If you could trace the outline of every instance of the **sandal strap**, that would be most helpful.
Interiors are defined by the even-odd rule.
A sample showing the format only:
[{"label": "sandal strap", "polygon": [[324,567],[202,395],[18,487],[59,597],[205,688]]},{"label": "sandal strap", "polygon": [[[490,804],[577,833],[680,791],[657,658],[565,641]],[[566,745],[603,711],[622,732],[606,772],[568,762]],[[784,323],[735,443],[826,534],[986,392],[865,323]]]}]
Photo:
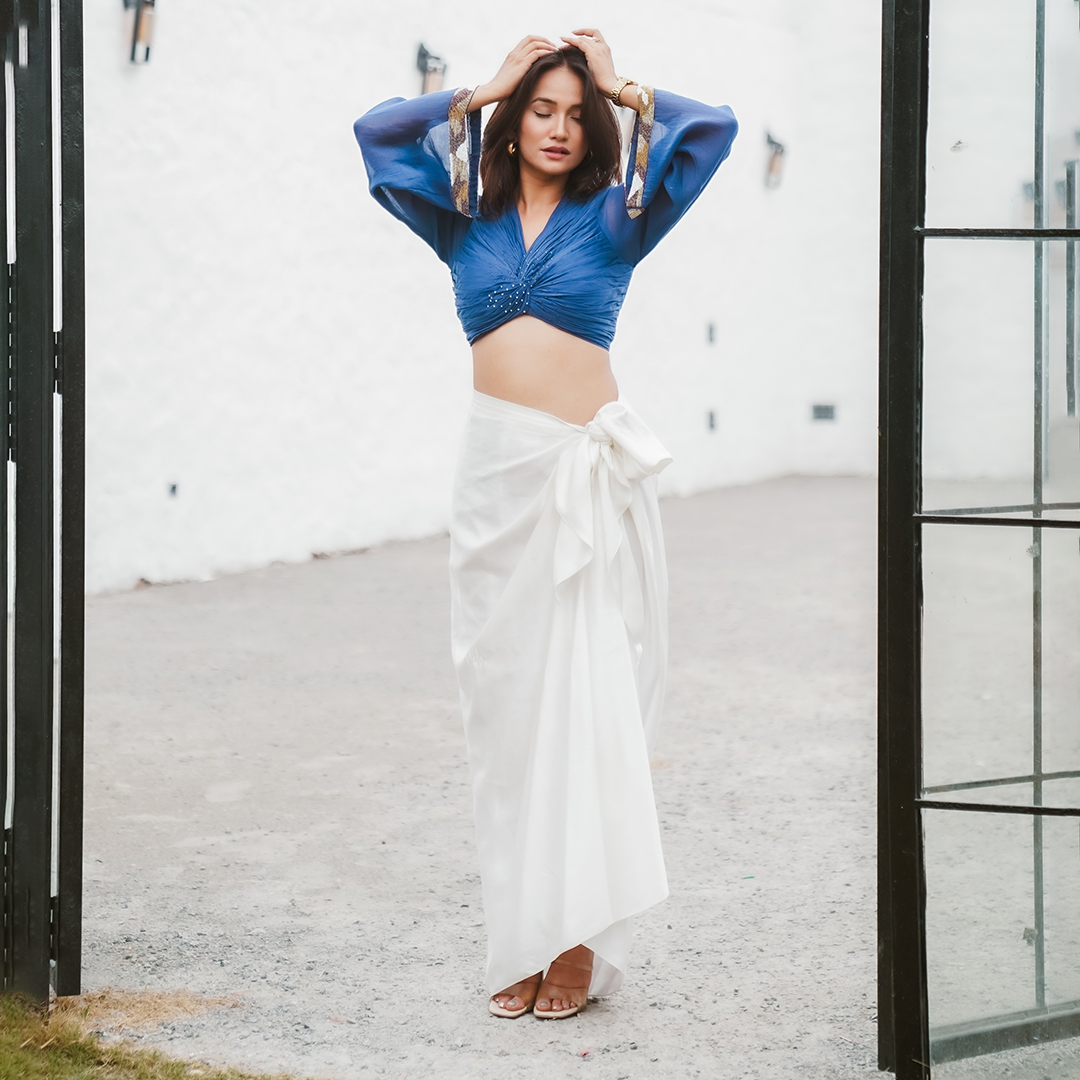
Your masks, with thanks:
[{"label": "sandal strap", "polygon": [[547,978],[550,979],[551,973],[557,966],[578,969],[576,970],[588,971],[591,975],[593,967],[592,963],[586,964],[580,964],[570,961],[556,959],[551,964],[549,968]]},{"label": "sandal strap", "polygon": [[[587,997],[589,986],[591,982],[592,963],[585,965],[563,960],[554,960],[551,965],[541,985],[542,991],[552,984],[559,986],[571,991],[580,992],[582,997]],[[559,968],[570,969],[589,973],[589,977],[582,982],[574,982],[573,977],[558,971]],[[572,995],[576,999],[578,992]],[[538,993],[538,1001],[542,995]],[[550,991],[546,996],[550,996]]]},{"label": "sandal strap", "polygon": [[[491,1000],[504,995],[521,998],[524,1002],[527,1000],[530,993],[538,993],[542,980],[542,975],[531,976],[514,984],[499,992],[491,996]],[[517,988],[524,988],[524,993],[518,992]]]}]

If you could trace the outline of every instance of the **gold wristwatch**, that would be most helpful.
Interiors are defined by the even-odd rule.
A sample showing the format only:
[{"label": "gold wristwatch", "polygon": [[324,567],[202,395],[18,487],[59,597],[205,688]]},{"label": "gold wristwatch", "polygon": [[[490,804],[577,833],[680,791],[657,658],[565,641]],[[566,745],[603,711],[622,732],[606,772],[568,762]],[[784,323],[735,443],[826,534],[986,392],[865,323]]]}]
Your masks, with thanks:
[{"label": "gold wristwatch", "polygon": [[621,94],[625,87],[630,84],[637,85],[636,80],[620,77],[616,81],[613,87],[609,93],[609,95],[614,104],[623,107],[621,101]]}]

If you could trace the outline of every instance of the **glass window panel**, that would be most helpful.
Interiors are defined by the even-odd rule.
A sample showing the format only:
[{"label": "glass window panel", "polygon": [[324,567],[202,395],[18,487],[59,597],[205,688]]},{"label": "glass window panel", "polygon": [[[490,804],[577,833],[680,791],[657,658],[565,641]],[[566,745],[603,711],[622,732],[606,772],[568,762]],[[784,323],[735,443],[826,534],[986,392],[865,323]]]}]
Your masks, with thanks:
[{"label": "glass window panel", "polygon": [[1066,227],[1064,188],[1066,175],[1065,161],[1076,159],[1080,153],[1080,141],[1077,137],[1080,114],[1080,28],[1076,0],[1046,0],[1045,148],[1046,180],[1046,224],[1053,229]]},{"label": "glass window panel", "polygon": [[[1043,818],[1041,826],[1043,928],[1045,967],[1043,1010],[1039,1008],[1036,978],[1036,943],[1039,932],[1035,900],[1037,887],[1035,818],[962,812],[926,811],[923,818],[926,857],[928,990],[932,1041],[945,1039],[965,1025],[971,1041],[965,1051],[971,1055],[998,1049],[995,1033],[1032,1010],[1067,1016],[1080,1012],[1080,864],[1077,845],[1078,821],[1074,818]],[[1033,1080],[1080,1075],[1080,1042],[1070,1039],[1039,1047],[1023,1047],[960,1061],[934,1062],[934,1080],[992,1080],[996,1077]]]},{"label": "glass window panel", "polygon": [[923,504],[925,510],[971,505],[1005,505],[1032,501],[1034,379],[1033,374],[1033,244],[1026,242],[951,240],[934,240],[926,243],[925,272],[922,450],[924,483]]},{"label": "glass window panel", "polygon": [[[1042,593],[1042,699],[1043,767],[1049,773],[1080,769],[1080,531],[1046,529],[1041,531]],[[1080,791],[1075,779],[1050,784],[1045,804],[1080,806]]]},{"label": "glass window panel", "polygon": [[924,783],[929,786],[1027,774],[1031,771],[1032,631],[1030,532],[1026,529],[968,526],[923,526],[923,609],[922,692]]},{"label": "glass window panel", "polygon": [[1035,1005],[1034,949],[1024,935],[1034,925],[1032,819],[1015,815],[929,810],[923,813],[925,851],[927,976],[931,1040],[950,1026],[1028,1009]]},{"label": "glass window panel", "polygon": [[[1080,807],[1080,530],[924,525],[921,530],[923,574],[922,697],[923,774],[928,796],[950,801]],[[922,511],[1080,520],[1080,421],[1068,413],[1066,309],[1076,282],[1066,281],[1066,242],[928,239],[925,248],[921,438]],[[1033,1017],[1065,1019],[1055,1034],[1080,1034],[1080,819],[924,810],[928,989],[935,1078],[1005,1077],[1035,1080],[1080,1075],[1080,1039],[1002,1050],[1018,1027],[1037,1039]],[[936,0],[931,7],[925,222],[931,228],[1058,228],[1066,226],[1066,164],[1080,157],[1080,28],[1074,0]],[[1036,116],[1036,76],[1045,60],[1044,109]],[[1036,50],[1036,10],[1045,11],[1045,49]],[[943,1062],[947,1040],[969,1060]],[[1035,175],[1037,143],[1044,170]]]},{"label": "glass window panel", "polygon": [[1073,818],[1043,818],[1044,874],[1046,1002],[1051,1007],[1075,1002],[1080,1009],[1080,891],[1080,820]]},{"label": "glass window panel", "polygon": [[[933,240],[927,242],[923,390],[923,505],[925,510],[1030,505],[1033,499],[1035,379],[1034,346],[1034,243],[1022,241]],[[1065,517],[1080,518],[1080,507],[1058,506],[1063,503],[1080,504],[1080,420],[1068,412],[1066,348],[1066,241],[1042,242],[1045,255],[1045,332],[1043,389],[1044,443],[1043,501]]]},{"label": "glass window panel", "polygon": [[[942,792],[931,790],[943,786],[1034,775],[1034,606],[1035,539],[1029,529],[957,525],[924,525],[923,530],[923,622],[922,687],[924,781],[930,797],[973,802],[1034,805],[1032,782]],[[1080,534],[1076,530],[1041,530],[1041,706],[1042,768],[1045,773],[1080,772]],[[1044,806],[1080,806],[1080,778],[1065,776],[1047,780],[1043,786]]]},{"label": "glass window panel", "polygon": [[[930,6],[930,64],[927,143],[926,225],[933,227],[1017,228],[1032,225],[1032,204],[1024,189],[1033,179],[1034,138],[1035,0],[935,0]],[[1055,0],[1064,7],[1074,7],[1069,0]]]}]

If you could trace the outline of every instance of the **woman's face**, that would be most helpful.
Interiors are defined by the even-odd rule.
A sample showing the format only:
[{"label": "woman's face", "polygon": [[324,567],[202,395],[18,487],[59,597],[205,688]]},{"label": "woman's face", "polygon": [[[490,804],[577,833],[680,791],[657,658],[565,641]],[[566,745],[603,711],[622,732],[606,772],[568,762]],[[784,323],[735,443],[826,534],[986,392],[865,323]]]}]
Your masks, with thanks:
[{"label": "woman's face", "polygon": [[521,117],[517,142],[521,168],[531,168],[541,175],[551,177],[567,175],[583,161],[588,151],[588,144],[580,118],[583,86],[580,78],[565,67],[549,70],[538,80],[533,98],[526,106]]}]

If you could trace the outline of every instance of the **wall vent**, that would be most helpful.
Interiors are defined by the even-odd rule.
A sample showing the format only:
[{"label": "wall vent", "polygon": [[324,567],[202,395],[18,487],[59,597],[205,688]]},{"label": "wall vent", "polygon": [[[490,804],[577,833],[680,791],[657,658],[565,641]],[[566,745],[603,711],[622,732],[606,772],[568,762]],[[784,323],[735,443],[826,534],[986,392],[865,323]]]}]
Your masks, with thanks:
[{"label": "wall vent", "polygon": [[836,412],[835,405],[831,404],[814,404],[812,407],[812,421],[835,421],[836,417]]}]

